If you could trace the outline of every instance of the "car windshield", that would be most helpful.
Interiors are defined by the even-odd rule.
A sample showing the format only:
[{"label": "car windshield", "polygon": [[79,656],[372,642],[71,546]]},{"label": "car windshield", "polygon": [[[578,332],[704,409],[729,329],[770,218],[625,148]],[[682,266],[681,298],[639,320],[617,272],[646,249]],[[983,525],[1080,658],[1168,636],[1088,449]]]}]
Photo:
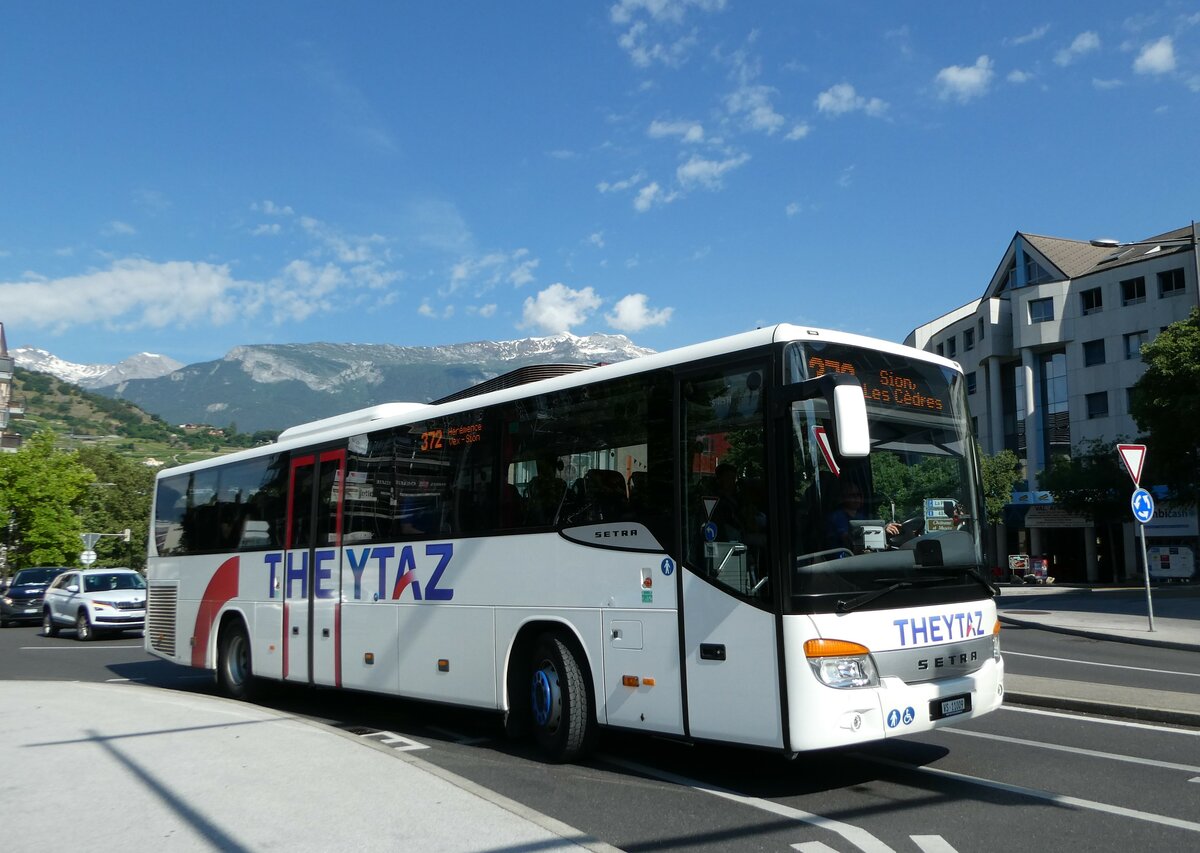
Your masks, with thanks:
[{"label": "car windshield", "polygon": [[64,570],[57,568],[33,568],[19,571],[14,577],[12,586],[28,585],[46,585]]},{"label": "car windshield", "polygon": [[[853,375],[863,386],[872,440],[868,458],[842,458],[835,453],[836,441],[827,403],[821,398],[794,403],[791,412],[792,440],[793,604],[803,607],[796,596],[827,596],[839,612],[881,601],[875,607],[899,606],[900,600],[946,594],[930,592],[937,587],[959,587],[958,596],[981,593],[979,569],[983,564],[976,452],[971,435],[961,373],[918,359],[852,347],[808,344],[789,350],[789,377],[794,383],[832,372]],[[896,596],[896,590],[921,590]]]},{"label": "car windshield", "polygon": [[145,589],[145,582],[139,574],[131,572],[112,573],[84,575],[84,592],[97,592],[113,590],[134,589]]}]

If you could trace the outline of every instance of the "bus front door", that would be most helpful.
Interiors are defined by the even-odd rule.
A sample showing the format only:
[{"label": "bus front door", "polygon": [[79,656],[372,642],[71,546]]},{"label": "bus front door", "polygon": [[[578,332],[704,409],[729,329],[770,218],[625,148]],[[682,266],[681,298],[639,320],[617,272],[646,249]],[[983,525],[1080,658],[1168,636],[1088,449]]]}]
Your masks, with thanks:
[{"label": "bus front door", "polygon": [[346,460],[345,450],[339,449],[296,457],[292,459],[288,508],[288,536],[285,571],[282,650],[284,658],[283,676],[284,680],[326,685],[340,685],[340,611],[342,516]]}]

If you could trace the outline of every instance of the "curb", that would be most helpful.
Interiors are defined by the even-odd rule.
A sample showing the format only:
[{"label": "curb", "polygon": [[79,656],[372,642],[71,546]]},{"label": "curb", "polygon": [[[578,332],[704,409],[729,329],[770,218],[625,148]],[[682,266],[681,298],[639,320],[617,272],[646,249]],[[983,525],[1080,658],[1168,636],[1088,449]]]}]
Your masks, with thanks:
[{"label": "curb", "polygon": [[1110,632],[1091,631],[1087,629],[1061,626],[1037,621],[1013,618],[1000,611],[996,614],[1001,624],[1044,630],[1050,632],[1083,637],[1091,639],[1102,640],[1183,651],[1200,651],[1200,645],[1148,638],[1115,635]]},{"label": "curb", "polygon": [[1026,693],[1005,690],[1004,698],[1005,704],[1009,703],[1044,708],[1048,708],[1100,715],[1147,722],[1162,723],[1200,728],[1200,713],[1166,709],[1141,707],[1065,697]]}]

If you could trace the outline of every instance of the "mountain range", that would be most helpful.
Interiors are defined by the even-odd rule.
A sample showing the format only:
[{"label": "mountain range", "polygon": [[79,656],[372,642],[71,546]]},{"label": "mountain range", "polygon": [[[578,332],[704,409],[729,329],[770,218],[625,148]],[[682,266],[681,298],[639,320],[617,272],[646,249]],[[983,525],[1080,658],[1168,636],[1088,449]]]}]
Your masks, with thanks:
[{"label": "mountain range", "polygon": [[125,399],[173,424],[204,423],[224,427],[233,424],[238,431],[278,430],[307,421],[386,402],[401,401],[428,402],[523,366],[553,363],[592,364],[622,361],[653,352],[620,335],[595,334],[584,337],[566,334],[499,342],[486,341],[430,347],[406,347],[382,344],[347,344],[325,343],[236,346],[221,359],[184,366],[162,356],[142,353],[113,366],[71,364],[44,351],[26,347],[10,351],[19,366],[53,375],[105,395]]}]

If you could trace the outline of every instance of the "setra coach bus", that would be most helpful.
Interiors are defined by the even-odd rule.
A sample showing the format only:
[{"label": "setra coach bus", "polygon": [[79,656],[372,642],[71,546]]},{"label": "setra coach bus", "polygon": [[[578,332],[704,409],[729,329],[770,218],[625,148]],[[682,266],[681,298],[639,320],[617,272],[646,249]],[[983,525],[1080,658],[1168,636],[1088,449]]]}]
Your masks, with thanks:
[{"label": "setra coach bus", "polygon": [[793,753],[921,732],[991,712],[1002,704],[1004,674],[993,586],[984,571],[981,486],[962,373],[956,363],[918,350],[849,334],[781,325],[610,365],[503,377],[433,404],[387,404],[290,428],[273,444],[162,471],[157,477],[148,560],[147,651],[173,662],[212,670],[226,695],[248,699],[261,679],[360,690],[502,712],[510,734],[532,734],[550,760],[570,761],[585,751],[600,726]]}]

